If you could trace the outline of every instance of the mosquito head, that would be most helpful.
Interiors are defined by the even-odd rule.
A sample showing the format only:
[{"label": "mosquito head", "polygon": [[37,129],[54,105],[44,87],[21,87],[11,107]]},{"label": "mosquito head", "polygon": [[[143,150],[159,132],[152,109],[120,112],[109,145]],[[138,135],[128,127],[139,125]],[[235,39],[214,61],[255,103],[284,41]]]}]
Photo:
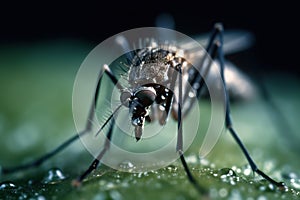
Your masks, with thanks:
[{"label": "mosquito head", "polygon": [[125,90],[121,91],[120,100],[123,106],[127,107],[131,109],[134,109],[135,106],[147,107],[151,105],[155,100],[157,95],[155,89],[152,87],[148,87],[142,86],[137,89],[132,91],[133,90]]},{"label": "mosquito head", "polygon": [[148,109],[151,104],[155,101],[157,95],[155,89],[152,87],[148,87],[142,86],[132,91],[130,90],[125,90],[121,92],[120,99],[121,102],[124,106],[129,108],[129,112],[131,113],[132,117],[131,122],[132,120],[132,125],[135,126],[135,136],[137,140],[137,141],[141,139],[142,131],[144,126],[145,118],[149,113]]}]

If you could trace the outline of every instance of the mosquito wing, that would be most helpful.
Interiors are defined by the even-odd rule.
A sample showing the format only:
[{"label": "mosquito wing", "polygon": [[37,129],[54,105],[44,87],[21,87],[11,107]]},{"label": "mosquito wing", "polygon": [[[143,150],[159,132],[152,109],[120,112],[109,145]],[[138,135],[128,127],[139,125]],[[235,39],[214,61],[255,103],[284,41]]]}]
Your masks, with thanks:
[{"label": "mosquito wing", "polygon": [[[224,74],[226,83],[230,98],[234,100],[247,100],[252,98],[256,93],[256,89],[250,78],[244,73],[240,70],[232,63],[227,61],[225,64]],[[224,32],[224,40],[223,51],[225,55],[233,54],[247,49],[251,47],[254,43],[254,36],[249,32],[241,30],[232,30]],[[194,63],[196,61],[193,59],[203,59],[206,53],[205,48],[207,46],[209,39],[209,34],[205,34],[194,37],[197,42],[200,43],[203,48],[199,50],[199,46],[195,42],[191,42],[179,41],[178,46],[188,52],[186,55],[187,56],[187,60]],[[187,115],[192,107],[195,101],[196,97],[205,96],[209,96],[208,92],[205,86],[201,91],[201,94],[196,94],[200,91],[195,91],[192,86],[196,82],[189,82],[184,84],[191,86],[184,86],[185,90],[183,92],[184,99],[183,104],[183,116]],[[193,69],[183,70],[187,72],[184,75],[191,77],[200,76],[200,71],[203,76],[205,71],[209,71],[208,72],[205,78],[205,83],[217,81],[219,72],[215,70],[207,69],[210,65],[202,65],[201,70],[199,66],[193,66]],[[172,111],[174,119],[177,119],[177,108],[175,103]],[[218,61],[214,61],[214,64],[219,65]],[[189,78],[185,79],[188,80]]]}]

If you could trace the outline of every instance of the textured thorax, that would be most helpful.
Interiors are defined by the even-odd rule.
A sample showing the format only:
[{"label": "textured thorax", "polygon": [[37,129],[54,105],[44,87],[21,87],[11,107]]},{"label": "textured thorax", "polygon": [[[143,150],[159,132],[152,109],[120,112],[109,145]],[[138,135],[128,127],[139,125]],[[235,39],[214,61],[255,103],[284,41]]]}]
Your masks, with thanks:
[{"label": "textured thorax", "polygon": [[169,49],[166,50],[162,48],[148,48],[142,49],[137,51],[135,56],[132,60],[132,65],[129,72],[129,82],[131,86],[136,87],[150,83],[165,85],[169,83],[171,78],[171,74],[176,70],[179,65],[182,65],[183,59],[177,56],[177,52]]}]

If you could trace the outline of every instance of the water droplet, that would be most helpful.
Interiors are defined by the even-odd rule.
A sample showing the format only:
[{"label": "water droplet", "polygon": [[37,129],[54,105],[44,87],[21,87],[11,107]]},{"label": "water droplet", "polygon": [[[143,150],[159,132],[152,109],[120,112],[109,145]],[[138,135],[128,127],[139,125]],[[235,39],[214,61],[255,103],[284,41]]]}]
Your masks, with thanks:
[{"label": "water droplet", "polygon": [[136,168],[133,164],[132,162],[131,164],[131,162],[127,160],[122,162],[119,164],[119,169],[122,171],[131,172]]},{"label": "water droplet", "polygon": [[121,200],[122,198],[121,194],[117,191],[116,190],[112,190],[111,192],[110,190],[110,197],[114,200]]},{"label": "water droplet", "polygon": [[268,187],[269,189],[273,191],[277,188],[272,184],[270,183],[269,182]]},{"label": "water droplet", "polygon": [[147,172],[143,172],[144,177],[145,176],[149,176],[149,173]]},{"label": "water droplet", "polygon": [[210,168],[215,168],[217,166],[213,163],[211,163],[210,166]]},{"label": "water droplet", "polygon": [[113,189],[115,186],[115,184],[111,182],[110,182],[106,184],[106,187],[109,191],[109,189]]},{"label": "water droplet", "polygon": [[239,168],[236,166],[232,166],[232,168],[230,168],[236,172],[236,173],[240,174],[242,172],[241,168]]},{"label": "water droplet", "polygon": [[235,172],[231,169],[229,168],[223,168],[219,170],[218,173],[222,179],[222,177],[225,177],[232,176],[236,176]]},{"label": "water droplet", "polygon": [[208,160],[203,158],[201,158],[200,161],[200,165],[203,166],[208,166],[210,164]]},{"label": "water droplet", "polygon": [[44,196],[40,195],[37,197],[37,200],[46,200],[46,198]]},{"label": "water droplet", "polygon": [[250,176],[252,172],[252,170],[250,166],[249,165],[245,165],[247,166],[243,167],[242,171],[245,176]]},{"label": "water droplet", "polygon": [[292,187],[296,189],[300,189],[300,179],[299,179],[297,174],[293,172],[289,172],[291,173],[283,173],[282,176],[284,179],[290,180],[288,181],[290,182]]},{"label": "water droplet", "polygon": [[296,189],[300,189],[300,180],[298,179],[290,179],[291,185]]},{"label": "water droplet", "polygon": [[266,191],[266,187],[267,188],[265,185],[261,185],[260,187],[259,185],[259,190],[262,191]]},{"label": "water droplet", "polygon": [[223,168],[218,171],[218,175],[221,179],[223,182],[227,182],[231,184],[231,185],[235,185],[239,180],[239,179],[236,175],[236,174],[232,169],[228,168]]},{"label": "water droplet", "polygon": [[266,200],[268,199],[264,196],[260,196],[256,199],[259,200]]},{"label": "water droplet", "polygon": [[280,191],[287,192],[289,191],[289,189],[284,182],[280,182],[281,186],[279,188]]},{"label": "water droplet", "polygon": [[188,93],[188,94],[190,98],[194,98],[195,97],[195,93],[191,91]]},{"label": "water droplet", "polygon": [[264,170],[267,171],[272,171],[274,169],[275,165],[274,161],[268,160],[269,161],[265,161],[264,164]]},{"label": "water droplet", "polygon": [[16,188],[16,185],[13,183],[9,181],[5,181],[5,182],[0,183],[0,190],[3,190]]},{"label": "water droplet", "polygon": [[115,179],[120,179],[121,177],[119,173],[117,172],[112,175]]},{"label": "water droplet", "polygon": [[166,167],[167,170],[171,172],[176,171],[177,171],[177,167],[173,165],[168,165],[170,166]]},{"label": "water droplet", "polygon": [[108,183],[104,180],[100,180],[99,183],[100,186],[102,187],[106,185]]},{"label": "water droplet", "polygon": [[143,173],[141,172],[139,173],[138,174],[138,178],[141,178]]},{"label": "water droplet", "polygon": [[62,171],[61,170],[57,168],[53,168],[48,171],[46,176],[44,177],[43,182],[43,183],[48,184],[55,184],[59,182],[60,182],[66,178]]},{"label": "water droplet", "polygon": [[32,185],[34,182],[34,181],[30,179],[29,181],[28,179],[28,185]]},{"label": "water droplet", "polygon": [[21,200],[29,198],[28,197],[28,195],[24,193],[22,193],[19,197],[18,199]]},{"label": "water droplet", "polygon": [[195,155],[191,155],[186,157],[186,162],[188,163],[192,163],[196,164],[198,160],[197,156]]},{"label": "water droplet", "polygon": [[228,195],[228,191],[224,188],[223,188],[219,190],[219,193],[220,197],[224,198],[225,197]]}]

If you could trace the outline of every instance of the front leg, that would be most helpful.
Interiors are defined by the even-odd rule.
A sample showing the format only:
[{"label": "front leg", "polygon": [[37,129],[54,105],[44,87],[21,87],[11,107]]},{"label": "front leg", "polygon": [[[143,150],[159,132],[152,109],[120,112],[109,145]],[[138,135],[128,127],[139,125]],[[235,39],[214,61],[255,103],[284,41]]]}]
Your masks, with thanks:
[{"label": "front leg", "polygon": [[[181,162],[187,175],[188,179],[192,185],[196,188],[199,193],[206,195],[208,195],[208,191],[204,188],[199,185],[194,177],[191,172],[188,166],[184,157],[183,150],[183,133],[182,114],[182,71],[181,66],[179,66],[178,71],[178,83],[179,91],[177,103],[178,108],[177,113],[178,118],[177,119],[178,126],[177,127],[177,143],[176,150],[178,153],[180,157]],[[174,82],[176,81],[174,80],[173,80]]]}]

